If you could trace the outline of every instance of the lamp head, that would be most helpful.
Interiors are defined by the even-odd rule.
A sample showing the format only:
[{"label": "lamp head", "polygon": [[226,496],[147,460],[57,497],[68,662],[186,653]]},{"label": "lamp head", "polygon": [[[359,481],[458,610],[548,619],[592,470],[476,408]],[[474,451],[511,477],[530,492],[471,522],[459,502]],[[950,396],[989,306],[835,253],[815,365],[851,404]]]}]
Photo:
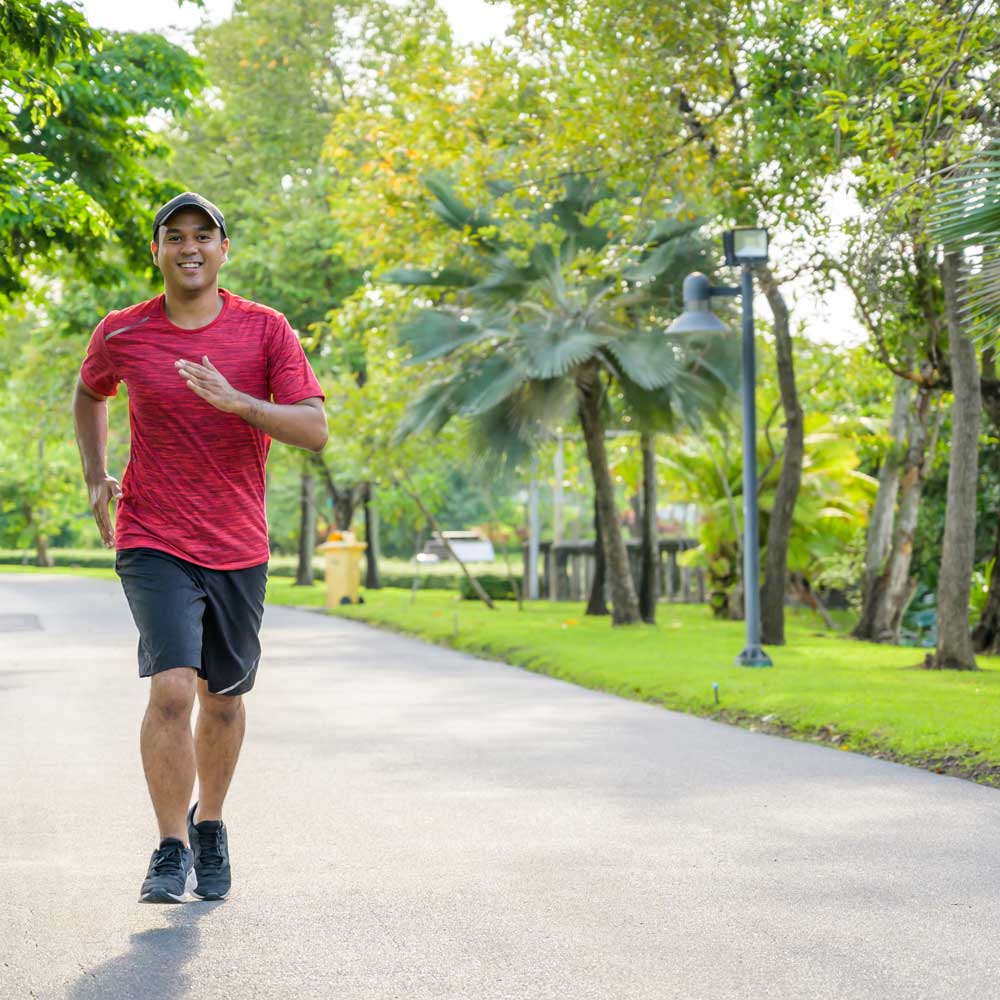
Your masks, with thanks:
[{"label": "lamp head", "polygon": [[769,242],[767,229],[748,227],[739,227],[723,233],[723,244],[725,260],[728,265],[733,266],[749,264],[765,263],[768,259]]},{"label": "lamp head", "polygon": [[710,309],[711,285],[708,278],[700,272],[693,272],[686,277],[683,284],[684,312],[668,327],[668,333],[713,333],[725,331],[727,327]]}]

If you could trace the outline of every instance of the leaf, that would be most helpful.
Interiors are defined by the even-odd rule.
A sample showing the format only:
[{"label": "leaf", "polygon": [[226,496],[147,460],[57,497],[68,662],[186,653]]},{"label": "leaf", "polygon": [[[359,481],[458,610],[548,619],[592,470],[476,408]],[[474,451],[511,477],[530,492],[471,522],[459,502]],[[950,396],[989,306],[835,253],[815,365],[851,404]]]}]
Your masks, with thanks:
[{"label": "leaf", "polygon": [[377,282],[384,283],[413,286],[467,287],[474,284],[477,279],[475,275],[458,268],[446,267],[436,270],[429,270],[406,267],[399,267],[384,273],[378,277]]},{"label": "leaf", "polygon": [[597,348],[607,343],[609,338],[583,328],[577,329],[567,329],[555,323],[550,327],[532,326],[526,327],[520,332],[519,339],[527,361],[527,371],[531,378],[550,379],[563,376],[571,369],[592,357]]},{"label": "leaf", "polygon": [[498,352],[485,359],[478,360],[463,371],[455,393],[458,410],[461,415],[476,415],[495,406],[510,395],[525,380],[526,374],[524,367],[505,352]]},{"label": "leaf", "polygon": [[664,386],[677,376],[681,368],[675,344],[659,332],[644,332],[608,342],[606,349],[613,356],[624,375],[642,389],[655,389]]},{"label": "leaf", "polygon": [[431,192],[435,199],[431,207],[436,215],[451,228],[462,231],[468,228],[475,232],[483,227],[496,225],[484,212],[466,206],[455,193],[449,177],[442,172],[435,172],[424,176],[423,185]]},{"label": "leaf", "polygon": [[637,263],[622,270],[622,277],[630,281],[643,281],[655,278],[665,270],[675,261],[680,248],[674,240],[663,243]]},{"label": "leaf", "polygon": [[426,430],[439,431],[454,414],[455,409],[452,397],[456,387],[452,380],[439,380],[426,387],[416,398],[409,403],[393,437],[393,442],[397,444],[409,436]]},{"label": "leaf", "polygon": [[487,334],[468,314],[457,315],[439,310],[425,310],[404,325],[399,332],[400,342],[412,352],[407,364],[417,364],[448,355],[462,345],[474,342]]}]

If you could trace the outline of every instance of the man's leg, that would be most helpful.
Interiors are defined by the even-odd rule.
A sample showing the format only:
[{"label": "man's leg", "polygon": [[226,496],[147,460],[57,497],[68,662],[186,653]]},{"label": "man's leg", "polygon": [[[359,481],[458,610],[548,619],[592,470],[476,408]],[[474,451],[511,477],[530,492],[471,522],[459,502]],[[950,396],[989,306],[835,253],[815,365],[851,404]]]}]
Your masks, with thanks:
[{"label": "man's leg", "polygon": [[197,672],[194,668],[173,668],[154,674],[151,678],[149,703],[142,723],[140,740],[142,759],[150,795],[159,826],[160,839],[175,838],[184,844],[188,842],[186,816],[192,793],[195,775],[195,748],[190,725],[190,718],[195,698]]},{"label": "man's leg", "polygon": [[221,820],[223,804],[237,764],[245,729],[245,709],[242,696],[218,695],[209,692],[206,680],[199,678],[197,685],[199,708],[194,740],[199,788],[198,809],[193,822],[198,823],[207,820]]}]

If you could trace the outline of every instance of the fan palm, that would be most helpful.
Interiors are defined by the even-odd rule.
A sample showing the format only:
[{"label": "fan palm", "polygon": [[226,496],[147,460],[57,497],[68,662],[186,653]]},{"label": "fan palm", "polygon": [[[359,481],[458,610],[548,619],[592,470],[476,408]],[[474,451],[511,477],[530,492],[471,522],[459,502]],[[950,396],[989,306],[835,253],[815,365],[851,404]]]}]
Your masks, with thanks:
[{"label": "fan palm", "polygon": [[716,406],[733,381],[734,356],[729,344],[719,337],[670,335],[665,332],[682,273],[703,262],[704,248],[695,238],[696,223],[666,219],[654,225],[638,245],[589,220],[611,195],[598,181],[578,176],[567,178],[562,195],[547,204],[520,203],[519,212],[532,223],[534,246],[505,237],[503,224],[463,203],[443,176],[425,178],[434,214],[464,237],[455,261],[436,269],[399,268],[382,276],[384,282],[443,289],[435,306],[423,310],[402,327],[399,337],[411,353],[410,364],[434,364],[436,377],[412,400],[398,434],[438,430],[454,416],[471,418],[487,450],[516,463],[552,428],[579,419],[593,479],[615,625],[639,621],[638,603],[618,517],[605,446],[605,430],[610,412],[624,405],[644,427],[663,428],[682,420],[692,424]]},{"label": "fan palm", "polygon": [[997,140],[945,184],[932,220],[935,233],[946,245],[968,251],[971,266],[963,281],[963,304],[969,324],[969,332],[975,338],[982,338],[988,346],[995,346],[1000,339],[1000,140]]}]

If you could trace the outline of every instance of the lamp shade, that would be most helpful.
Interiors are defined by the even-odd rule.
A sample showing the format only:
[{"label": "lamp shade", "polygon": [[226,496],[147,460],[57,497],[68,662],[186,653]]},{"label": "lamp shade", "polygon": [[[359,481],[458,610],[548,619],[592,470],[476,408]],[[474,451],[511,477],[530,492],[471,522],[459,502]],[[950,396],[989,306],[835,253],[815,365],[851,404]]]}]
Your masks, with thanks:
[{"label": "lamp shade", "polygon": [[686,277],[683,284],[684,311],[668,328],[668,333],[712,333],[724,331],[728,327],[710,310],[711,286],[707,276],[696,271]]}]

